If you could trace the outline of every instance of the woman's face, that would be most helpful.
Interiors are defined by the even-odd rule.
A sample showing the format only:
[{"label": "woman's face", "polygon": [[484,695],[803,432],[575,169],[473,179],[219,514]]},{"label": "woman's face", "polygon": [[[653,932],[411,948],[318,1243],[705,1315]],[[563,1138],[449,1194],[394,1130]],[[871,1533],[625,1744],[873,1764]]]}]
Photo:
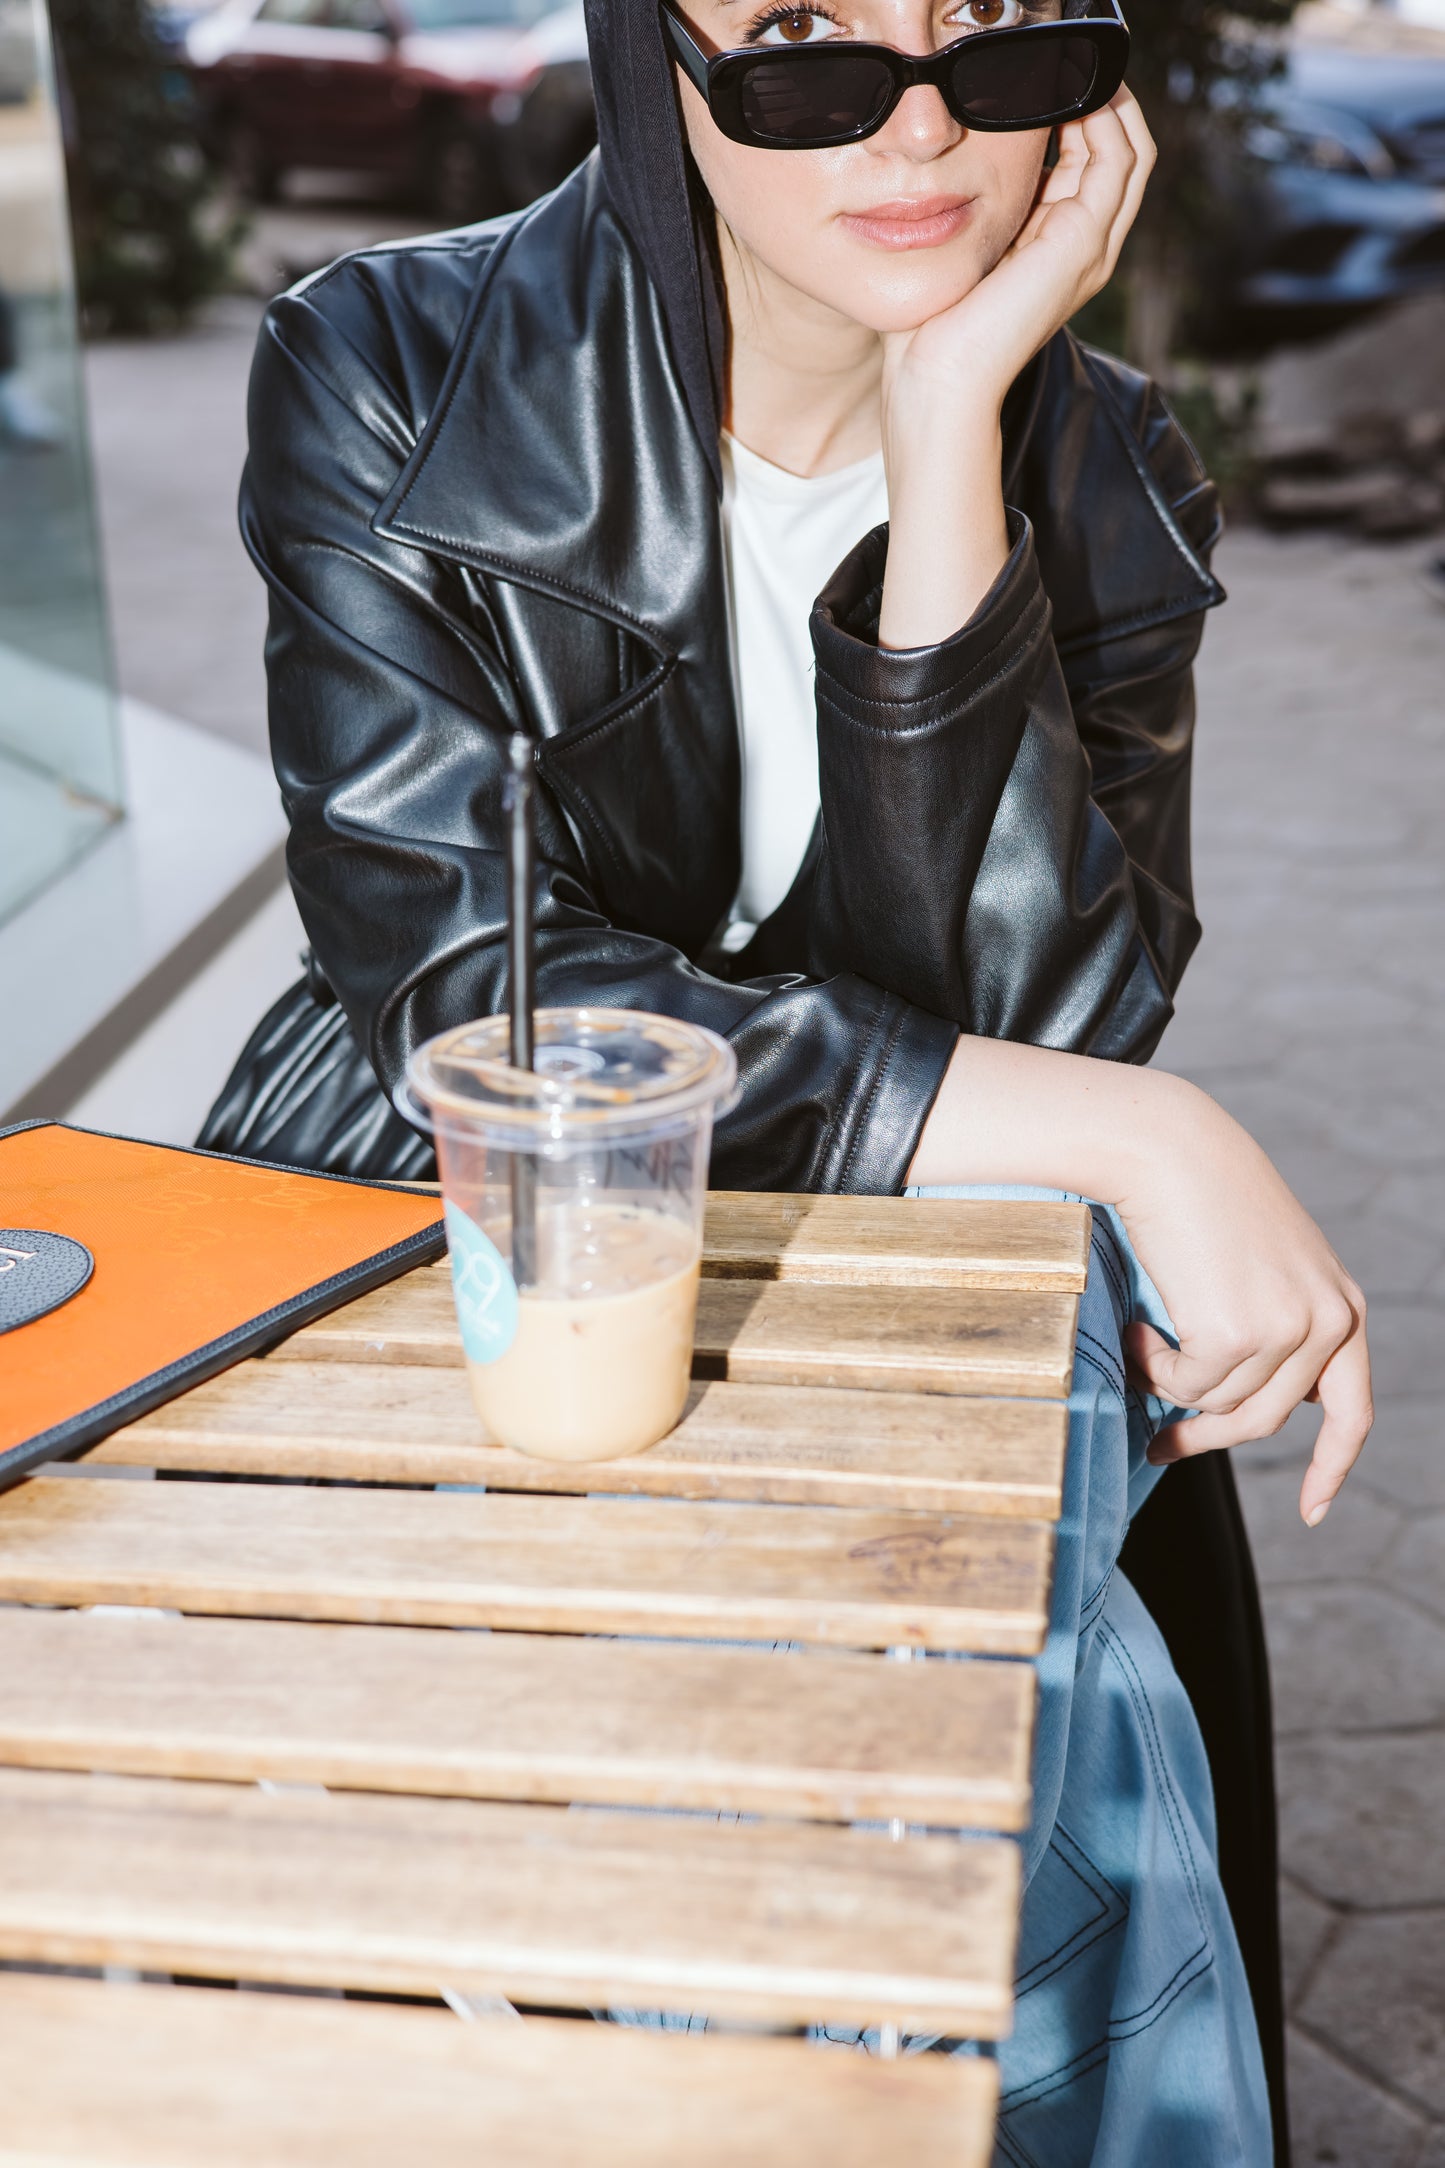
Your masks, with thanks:
[{"label": "woman's face", "polygon": [[[812,151],[757,149],[731,142],[712,122],[704,99],[678,71],[689,146],[718,213],[744,253],[800,293],[877,332],[910,329],[959,300],[1000,260],[1027,217],[1039,184],[1048,132],[980,133],[967,131],[952,118],[935,88],[912,86],[879,132],[857,144]],[[815,0],[808,6],[773,5],[771,0],[684,0],[687,19],[705,51],[794,46],[836,40],[887,44],[913,54],[926,54],[973,32],[1054,18],[1062,12],[1056,0]]]}]

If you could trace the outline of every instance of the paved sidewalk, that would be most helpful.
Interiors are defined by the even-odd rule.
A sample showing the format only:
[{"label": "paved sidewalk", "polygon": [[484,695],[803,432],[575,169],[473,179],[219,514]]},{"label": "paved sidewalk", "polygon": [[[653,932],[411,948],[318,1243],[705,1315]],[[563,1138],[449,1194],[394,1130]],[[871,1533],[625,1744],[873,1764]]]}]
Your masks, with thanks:
[{"label": "paved sidewalk", "polygon": [[1159,1058],[1207,1087],[1260,1138],[1364,1286],[1370,1301],[1380,1419],[1361,1465],[1322,1529],[1305,1531],[1295,1505],[1315,1418],[1237,1455],[1264,1588],[1279,1736],[1296,2168],[1445,2168],[1445,1364],[1445,614],[1422,594],[1415,576],[1428,551],[1240,534],[1228,540],[1220,568],[1232,599],[1210,627],[1202,661],[1196,828],[1198,888],[1205,935]]}]

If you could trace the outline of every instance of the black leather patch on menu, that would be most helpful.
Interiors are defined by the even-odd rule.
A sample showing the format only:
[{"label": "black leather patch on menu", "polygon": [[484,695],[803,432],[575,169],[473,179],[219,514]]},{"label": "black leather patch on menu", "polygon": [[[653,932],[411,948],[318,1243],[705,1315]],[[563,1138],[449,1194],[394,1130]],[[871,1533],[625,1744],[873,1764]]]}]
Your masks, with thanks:
[{"label": "black leather patch on menu", "polygon": [[32,1229],[0,1228],[0,1335],[40,1317],[67,1301],[87,1283],[94,1269],[93,1255],[84,1245],[69,1237]]}]

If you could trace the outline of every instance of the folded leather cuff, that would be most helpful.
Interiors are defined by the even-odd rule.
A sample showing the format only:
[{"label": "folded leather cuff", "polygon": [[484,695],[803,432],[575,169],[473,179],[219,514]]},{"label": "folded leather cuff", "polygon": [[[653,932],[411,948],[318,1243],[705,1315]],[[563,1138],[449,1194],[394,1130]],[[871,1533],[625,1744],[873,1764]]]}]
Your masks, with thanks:
[{"label": "folded leather cuff", "polygon": [[882,649],[877,642],[888,541],[887,525],[874,529],[845,558],[817,600],[811,622],[820,697],[853,719],[879,727],[913,728],[940,720],[1043,634],[1049,615],[1028,519],[1012,507],[1007,510],[1010,555],[986,597],[961,629],[937,645],[903,650]]},{"label": "folded leather cuff", "polygon": [[901,1192],[921,1134],[959,1038],[958,1026],[896,996],[887,996],[878,1022],[881,1039],[864,1107],[856,1121],[844,1121],[830,1139],[826,1161],[817,1171],[816,1187],[850,1194],[883,1195]]}]

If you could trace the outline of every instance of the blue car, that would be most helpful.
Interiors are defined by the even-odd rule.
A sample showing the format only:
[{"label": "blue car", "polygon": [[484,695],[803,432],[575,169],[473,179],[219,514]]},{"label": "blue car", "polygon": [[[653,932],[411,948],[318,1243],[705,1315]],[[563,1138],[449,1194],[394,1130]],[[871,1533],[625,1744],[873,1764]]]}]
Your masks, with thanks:
[{"label": "blue car", "polygon": [[1438,56],[1299,41],[1292,48],[1284,74],[1266,88],[1266,113],[1249,131],[1254,173],[1242,192],[1231,248],[1231,311],[1242,324],[1275,333],[1327,328],[1357,313],[1432,288],[1445,288],[1445,41]]}]

